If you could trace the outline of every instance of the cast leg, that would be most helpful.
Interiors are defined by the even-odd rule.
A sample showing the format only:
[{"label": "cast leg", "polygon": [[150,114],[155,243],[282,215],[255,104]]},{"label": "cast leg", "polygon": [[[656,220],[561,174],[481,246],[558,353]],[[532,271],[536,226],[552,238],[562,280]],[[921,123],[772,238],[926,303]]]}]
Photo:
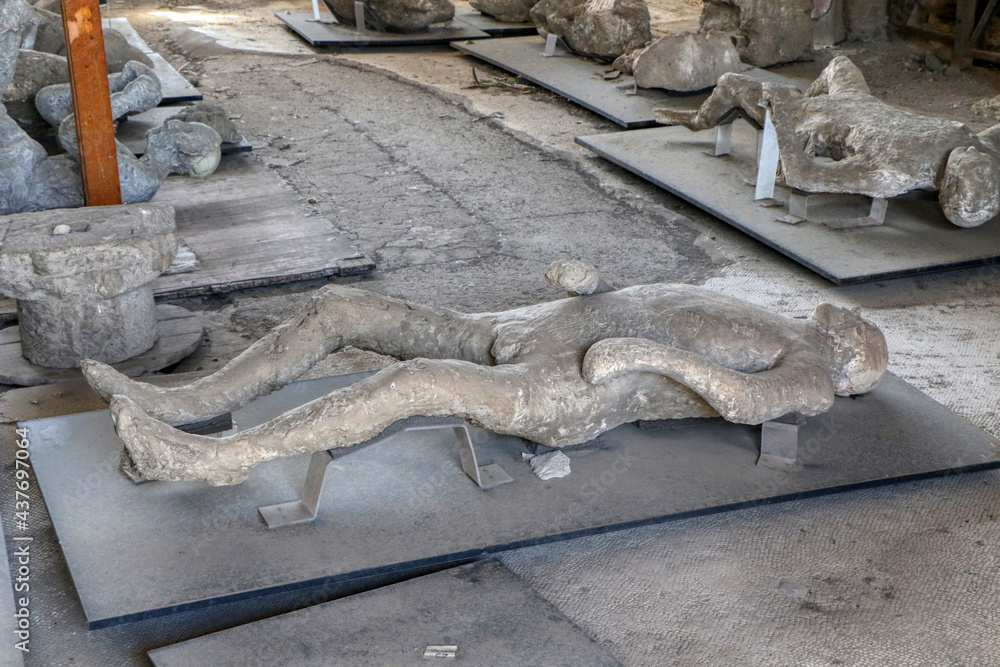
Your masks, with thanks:
[{"label": "cast leg", "polygon": [[645,339],[619,338],[602,340],[591,347],[584,359],[582,373],[589,382],[597,384],[627,373],[646,372],[664,375],[692,389],[726,419],[737,423],[758,424],[796,411],[810,416],[819,414],[831,408],[834,398],[834,386],[823,361],[815,354],[801,353],[788,355],[771,369],[755,373],[745,373],[726,368],[701,355]]},{"label": "cast leg", "polygon": [[842,56],[837,56],[827,65],[816,80],[812,83],[807,92],[807,96],[812,97],[827,94],[831,95],[842,94],[870,94],[870,89],[861,71],[849,58]]},{"label": "cast leg", "polygon": [[241,407],[257,397],[268,394],[298,377],[331,352],[349,345],[401,358],[431,357],[461,359],[479,364],[493,364],[490,352],[493,342],[488,320],[447,310],[418,306],[371,292],[344,287],[328,287],[317,293],[294,317],[277,327],[217,372],[184,387],[162,388],[129,379],[106,365],[90,360],[82,361],[81,366],[90,385],[106,400],[117,394],[130,397],[144,411],[160,420],[174,424],[195,422]]},{"label": "cast leg", "polygon": [[760,106],[762,87],[761,82],[742,74],[728,73],[719,78],[717,85],[709,97],[697,111],[680,111],[668,109],[654,109],[658,121],[667,125],[681,125],[695,131],[709,129],[733,120],[738,112],[761,127],[764,121],[764,110]]},{"label": "cast leg", "polygon": [[150,479],[171,480],[204,480],[216,486],[242,482],[256,464],[276,458],[354,445],[371,439],[396,421],[412,416],[457,416],[496,432],[516,432],[523,417],[529,379],[519,366],[488,367],[462,361],[420,359],[395,365],[361,382],[324,396],[259,426],[228,437],[216,438],[186,434],[147,416],[132,400],[116,395],[110,404],[117,431],[124,442],[137,472]]}]

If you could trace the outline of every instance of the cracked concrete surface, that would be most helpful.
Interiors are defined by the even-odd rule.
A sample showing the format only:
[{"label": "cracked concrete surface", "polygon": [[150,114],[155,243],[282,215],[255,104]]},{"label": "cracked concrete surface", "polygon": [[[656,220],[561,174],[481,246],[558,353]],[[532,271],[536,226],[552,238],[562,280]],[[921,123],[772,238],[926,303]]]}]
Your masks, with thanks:
[{"label": "cracked concrete surface", "polygon": [[[246,3],[218,0],[202,8],[166,8],[186,22],[171,21],[164,8],[132,4],[126,12],[147,39],[238,119],[255,146],[255,157],[272,165],[300,194],[304,205],[289,215],[324,214],[343,236],[375,255],[381,268],[372,275],[343,281],[387,294],[471,311],[512,307],[556,296],[541,277],[543,267],[556,258],[575,255],[599,266],[618,284],[671,280],[700,284],[791,314],[806,314],[821,300],[858,308],[885,331],[892,354],[889,369],[993,434],[998,435],[1000,275],[995,267],[844,288],[835,287],[727,226],[592,156],[572,143],[573,136],[614,130],[610,124],[547,93],[517,88],[499,72],[444,50],[333,55],[312,53],[269,18],[272,11],[308,9],[302,2]],[[999,472],[989,472],[764,507],[522,550],[505,555],[504,561],[627,665],[987,665],[1000,663],[995,604],[1000,585]],[[37,634],[28,665],[145,665],[144,648],[182,638],[148,622],[88,633],[49,525],[38,528]],[[216,324],[211,348],[181,369],[212,368],[291,313],[314,284],[191,302]],[[895,61],[876,49],[857,59],[879,95],[932,112],[966,112],[974,100],[996,94],[997,76],[972,70],[957,82],[926,81],[921,93],[946,85],[945,93],[909,95],[892,81]],[[200,21],[231,44],[291,54],[233,53],[189,29]],[[318,372],[347,372],[383,363],[372,356],[335,357]],[[495,87],[468,90],[472,65]],[[808,80],[817,65],[796,65]]]}]

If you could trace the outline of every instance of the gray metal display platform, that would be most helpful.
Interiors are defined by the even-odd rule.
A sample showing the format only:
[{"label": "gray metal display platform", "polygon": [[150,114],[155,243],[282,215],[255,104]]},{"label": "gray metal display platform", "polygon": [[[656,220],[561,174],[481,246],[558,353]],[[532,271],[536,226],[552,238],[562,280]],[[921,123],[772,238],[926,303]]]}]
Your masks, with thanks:
[{"label": "gray metal display platform", "polygon": [[[543,665],[547,667],[611,667],[621,665],[557,609],[496,560],[490,559],[414,579],[148,652],[155,667],[265,667],[288,666],[303,667],[428,665],[425,653],[431,646],[456,648],[454,660],[462,665],[489,667],[500,665]],[[450,651],[440,650],[440,658]]]},{"label": "gray metal display platform", "polygon": [[468,24],[453,20],[449,22],[430,26],[427,30],[413,33],[394,33],[370,31],[360,32],[354,28],[337,23],[330,14],[322,14],[322,21],[314,21],[312,13],[297,13],[279,12],[274,15],[313,46],[348,47],[388,47],[445,44],[453,40],[486,39],[490,35]]},{"label": "gray metal display platform", "polygon": [[160,80],[162,96],[161,105],[168,105],[203,100],[203,95],[158,53],[145,54],[154,62],[154,72]]},{"label": "gray metal display platform", "polygon": [[129,44],[147,54],[151,54],[155,52],[133,27],[127,18],[121,17],[103,18],[104,25],[121,33]]},{"label": "gray metal display platform", "polygon": [[153,61],[154,71],[160,80],[162,97],[160,105],[166,105],[203,100],[203,95],[161,56],[154,51],[138,34],[125,17],[113,17],[105,21],[105,25],[121,33],[129,44],[143,52]]},{"label": "gray metal display platform", "polygon": [[508,37],[537,35],[537,28],[532,22],[509,22],[499,20],[476,10],[466,12],[456,13],[455,21],[468,24],[477,29],[485,32],[492,37]]},{"label": "gray metal display platform", "polygon": [[[624,74],[613,80],[605,80],[603,75],[613,67],[570,53],[561,45],[556,47],[554,57],[542,57],[546,39],[536,35],[469,42],[453,42],[451,46],[467,54],[506,70],[568,99],[628,129],[657,126],[653,112],[655,108],[697,109],[708,96],[707,92],[688,94],[673,94],[657,89],[637,89],[633,78]],[[748,65],[745,73],[758,79],[798,85],[795,81]]]},{"label": "gray metal display platform", "polygon": [[[124,145],[134,154],[138,157],[144,154],[146,149],[146,134],[149,130],[161,127],[167,120],[180,113],[187,107],[184,106],[170,106],[166,107],[157,107],[129,117],[119,122],[116,132],[116,139]],[[228,143],[223,143],[221,147],[223,155],[252,151],[252,145],[242,136],[240,142]]]},{"label": "gray metal display platform", "polygon": [[[707,211],[840,286],[991,264],[1000,260],[1000,217],[976,228],[959,228],[946,220],[937,202],[905,199],[890,199],[884,226],[837,229],[813,221],[792,225],[777,221],[789,212],[784,205],[765,207],[753,201],[755,172],[756,131],[743,121],[734,123],[731,155],[716,158],[706,154],[715,144],[715,131],[692,132],[682,127],[667,127],[576,138],[577,142],[605,158]],[[852,199],[858,215],[866,214],[870,199],[845,197],[839,200]],[[778,186],[774,197],[787,202],[789,189]]]},{"label": "gray metal display platform", "polygon": [[[168,613],[316,585],[410,571],[525,546],[737,508],[947,474],[1000,467],[1000,451],[991,437],[896,377],[888,374],[875,392],[855,399],[837,399],[833,410],[801,426],[798,462],[790,471],[757,466],[761,428],[712,421],[683,428],[649,430],[625,424],[589,444],[566,450],[572,462],[571,476],[540,482],[523,459],[524,440],[472,430],[480,464],[498,463],[515,481],[484,492],[463,473],[454,433],[439,430],[402,433],[331,463],[315,521],[271,530],[258,515],[257,507],[299,498],[310,456],[279,459],[259,466],[245,483],[231,487],[211,487],[198,483],[155,482],[135,486],[117,468],[122,448],[106,410],[22,423],[30,432],[34,469],[91,629]],[[295,383],[232,414],[239,428],[246,429],[364,376],[352,375]]]}]

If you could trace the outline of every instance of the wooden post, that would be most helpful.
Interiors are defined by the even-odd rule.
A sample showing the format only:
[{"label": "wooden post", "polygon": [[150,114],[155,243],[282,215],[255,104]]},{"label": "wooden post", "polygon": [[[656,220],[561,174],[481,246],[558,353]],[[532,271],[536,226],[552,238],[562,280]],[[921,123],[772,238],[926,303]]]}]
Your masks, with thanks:
[{"label": "wooden post", "polygon": [[972,51],[974,47],[971,40],[975,27],[978,4],[977,0],[958,0],[956,7],[956,23],[954,37],[954,63],[962,66],[970,65],[972,61]]},{"label": "wooden post", "polygon": [[63,25],[66,41],[67,53],[85,201],[87,206],[96,206],[121,204],[121,196],[102,28],[98,0],[61,0]]}]

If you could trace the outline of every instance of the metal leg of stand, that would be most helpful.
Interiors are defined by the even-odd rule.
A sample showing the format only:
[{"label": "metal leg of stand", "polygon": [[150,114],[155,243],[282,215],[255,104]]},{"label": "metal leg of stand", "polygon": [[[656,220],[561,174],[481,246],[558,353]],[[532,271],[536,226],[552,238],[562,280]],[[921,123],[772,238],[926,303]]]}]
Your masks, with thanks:
[{"label": "metal leg of stand", "polygon": [[787,469],[793,467],[797,459],[798,436],[800,427],[805,423],[804,417],[797,413],[792,413],[774,420],[763,422],[761,434],[761,453],[756,465],[774,469]]},{"label": "metal leg of stand", "polygon": [[773,205],[776,178],[779,159],[778,143],[775,128],[772,121],[770,108],[766,109],[759,157],[754,200],[767,205]]},{"label": "metal leg of stand", "polygon": [[713,151],[708,152],[709,156],[718,157],[731,154],[731,143],[733,128],[733,122],[716,125],[716,134],[715,143]]},{"label": "metal leg of stand", "polygon": [[824,220],[823,224],[834,229],[846,229],[876,226],[880,226],[884,224],[887,212],[888,204],[888,200],[884,198],[878,198],[871,198],[870,210],[867,216],[851,218],[845,218],[829,220]]},{"label": "metal leg of stand", "polygon": [[788,214],[782,217],[778,218],[778,221],[788,224],[798,224],[808,219],[808,209],[810,194],[796,189],[793,189],[789,196],[788,205]]},{"label": "metal leg of stand", "polygon": [[367,31],[365,20],[365,4],[357,0],[354,3],[354,8],[356,27],[357,31],[364,35]]},{"label": "metal leg of stand", "polygon": [[335,460],[329,450],[321,450],[312,455],[303,488],[302,496],[300,500],[267,506],[258,507],[258,511],[270,529],[291,525],[310,522],[316,518],[318,506],[328,467]]},{"label": "metal leg of stand", "polygon": [[545,48],[541,55],[544,57],[552,57],[556,55],[555,51],[559,36],[549,33],[546,36]]},{"label": "metal leg of stand", "polygon": [[313,19],[311,20],[314,22],[320,22],[321,20],[319,7],[318,0],[312,0]]},{"label": "metal leg of stand", "polygon": [[[322,450],[312,455],[306,476],[301,499],[289,502],[259,507],[258,511],[270,529],[310,522],[316,518],[319,503],[329,465],[334,459],[332,452],[328,450]],[[406,428],[405,431],[440,429],[451,429],[458,439],[461,464],[463,471],[482,489],[489,489],[515,480],[497,464],[479,465],[473,443],[466,424],[437,424]]]},{"label": "metal leg of stand", "polygon": [[479,465],[473,443],[467,425],[463,424],[456,425],[432,425],[408,428],[407,430],[426,430],[452,428],[459,441],[459,450],[462,469],[481,489],[489,489],[513,481],[512,477],[508,474],[497,464]]}]

